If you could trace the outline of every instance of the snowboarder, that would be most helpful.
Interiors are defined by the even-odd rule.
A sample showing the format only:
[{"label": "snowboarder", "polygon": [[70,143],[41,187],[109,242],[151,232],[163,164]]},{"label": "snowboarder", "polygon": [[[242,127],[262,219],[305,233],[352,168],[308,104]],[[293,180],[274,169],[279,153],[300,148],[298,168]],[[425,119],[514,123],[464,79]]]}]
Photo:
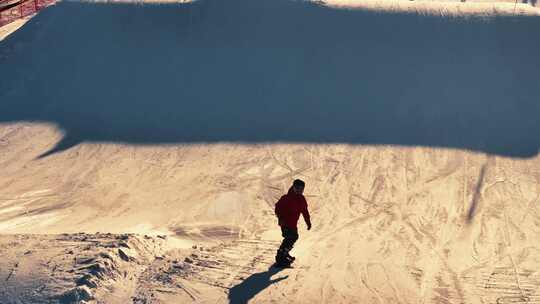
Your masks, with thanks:
[{"label": "snowboarder", "polygon": [[309,215],[307,202],[303,194],[305,184],[303,180],[296,179],[286,195],[283,195],[275,205],[275,213],[278,218],[278,223],[281,228],[283,239],[282,243],[277,252],[276,257],[276,266],[287,267],[296,259],[288,253],[290,252],[298,238],[297,224],[300,214],[302,214],[306,223],[308,231],[311,229],[310,215]]}]

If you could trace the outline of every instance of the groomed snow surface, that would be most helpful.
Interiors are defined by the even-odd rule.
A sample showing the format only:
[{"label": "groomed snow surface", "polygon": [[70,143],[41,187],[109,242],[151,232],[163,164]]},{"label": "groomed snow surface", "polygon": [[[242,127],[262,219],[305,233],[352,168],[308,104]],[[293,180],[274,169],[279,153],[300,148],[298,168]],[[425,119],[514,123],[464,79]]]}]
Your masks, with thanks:
[{"label": "groomed snow surface", "polygon": [[[231,0],[169,4],[60,2],[36,15],[15,31],[3,29],[0,47],[0,303],[533,303],[540,303],[540,196],[539,119],[540,21],[537,8],[521,3],[344,2],[323,4],[299,1],[253,1]],[[292,252],[297,258],[293,269],[270,268],[281,239],[272,206],[296,178],[303,178],[314,227],[308,232],[300,219],[300,238]]]}]

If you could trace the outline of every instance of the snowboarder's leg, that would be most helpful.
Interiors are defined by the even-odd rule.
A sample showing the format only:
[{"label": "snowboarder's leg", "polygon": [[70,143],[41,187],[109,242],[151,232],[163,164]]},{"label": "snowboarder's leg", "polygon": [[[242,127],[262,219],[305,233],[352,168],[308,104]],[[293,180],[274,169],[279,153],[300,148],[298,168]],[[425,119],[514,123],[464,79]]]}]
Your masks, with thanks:
[{"label": "snowboarder's leg", "polygon": [[284,227],[282,227],[282,235],[284,238],[280,247],[277,252],[276,257],[276,263],[281,264],[286,263],[290,264],[295,258],[290,256],[289,252],[293,247],[298,238],[298,234],[296,230]]},{"label": "snowboarder's leg", "polygon": [[287,253],[293,248],[295,243],[298,239],[298,234],[296,230],[284,227],[282,227],[282,235],[284,238],[282,243],[280,247],[280,249],[285,249]]}]

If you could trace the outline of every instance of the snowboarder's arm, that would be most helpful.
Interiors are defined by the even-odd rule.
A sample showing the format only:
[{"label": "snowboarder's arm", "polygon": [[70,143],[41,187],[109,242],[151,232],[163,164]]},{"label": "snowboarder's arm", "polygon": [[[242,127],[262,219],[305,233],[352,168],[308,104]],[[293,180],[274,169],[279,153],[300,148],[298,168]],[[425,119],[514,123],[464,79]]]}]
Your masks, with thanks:
[{"label": "snowboarder's arm", "polygon": [[282,224],[282,220],[280,216],[281,211],[280,205],[281,207],[280,201],[281,203],[282,199],[281,197],[278,202],[275,205],[275,213],[278,219],[278,225],[281,226]]},{"label": "snowboarder's arm", "polygon": [[302,214],[306,223],[308,231],[309,230],[311,229],[311,225],[310,216],[308,209],[307,201],[304,198],[304,202],[302,210]]}]

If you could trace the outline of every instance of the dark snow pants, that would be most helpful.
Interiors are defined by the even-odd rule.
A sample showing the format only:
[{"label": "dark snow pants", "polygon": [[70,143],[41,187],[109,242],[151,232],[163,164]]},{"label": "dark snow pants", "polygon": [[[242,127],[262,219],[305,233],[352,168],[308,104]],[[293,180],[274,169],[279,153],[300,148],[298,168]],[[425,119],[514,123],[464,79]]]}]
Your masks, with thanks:
[{"label": "dark snow pants", "polygon": [[297,230],[281,226],[282,233],[282,237],[284,238],[278,252],[282,252],[286,254],[293,248],[294,244],[298,239],[299,237]]}]

